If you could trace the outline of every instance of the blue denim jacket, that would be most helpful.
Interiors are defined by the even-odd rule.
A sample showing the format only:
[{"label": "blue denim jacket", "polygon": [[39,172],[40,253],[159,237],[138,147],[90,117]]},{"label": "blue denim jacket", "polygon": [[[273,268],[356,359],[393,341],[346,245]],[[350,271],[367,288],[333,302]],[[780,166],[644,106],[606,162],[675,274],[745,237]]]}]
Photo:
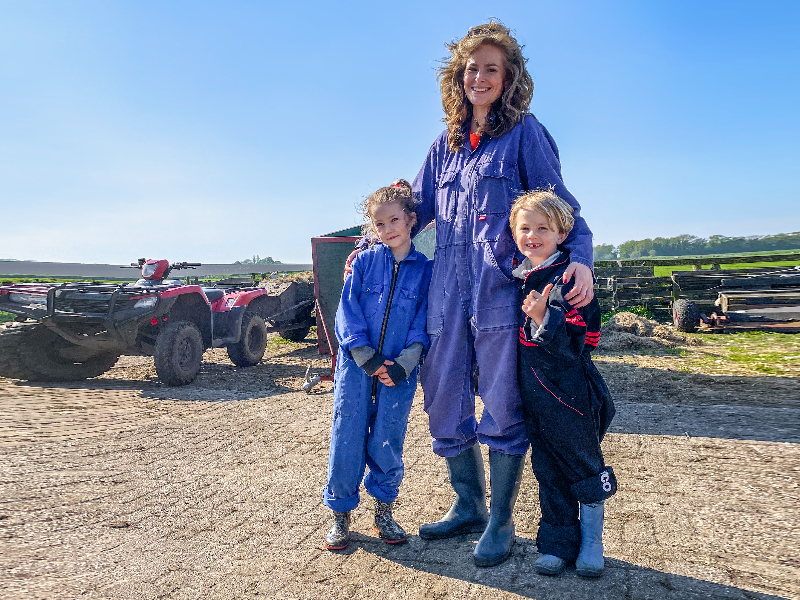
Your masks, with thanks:
[{"label": "blue denim jacket", "polygon": [[[391,284],[394,259],[390,249],[382,244],[377,244],[359,253],[352,263],[353,273],[346,278],[335,322],[335,331],[341,348],[347,351],[360,346],[368,346],[377,350]],[[427,293],[432,271],[432,262],[423,254],[415,250],[412,243],[411,253],[400,263],[381,355],[393,361],[404,349],[416,342],[421,342],[427,349],[429,341],[425,328],[427,309]]]},{"label": "blue denim jacket", "polygon": [[468,142],[456,154],[449,150],[446,130],[437,138],[412,186],[418,203],[416,231],[436,219],[436,257],[429,295],[428,333],[435,334],[441,331],[444,317],[444,279],[456,277],[463,306],[472,317],[478,330],[517,328],[518,290],[511,271],[524,257],[517,249],[509,225],[510,210],[515,198],[525,191],[553,187],[554,191],[574,208],[575,225],[563,245],[571,254],[571,260],[593,268],[592,234],[580,213],[580,205],[563,184],[557,146],[547,130],[533,115],[527,115],[516,127],[498,139],[484,135],[474,152]]}]

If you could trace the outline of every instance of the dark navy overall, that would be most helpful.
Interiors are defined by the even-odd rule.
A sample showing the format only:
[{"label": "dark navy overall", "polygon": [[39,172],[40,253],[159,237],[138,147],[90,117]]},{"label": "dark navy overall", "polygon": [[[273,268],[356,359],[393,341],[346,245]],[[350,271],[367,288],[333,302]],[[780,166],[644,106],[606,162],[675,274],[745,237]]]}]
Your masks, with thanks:
[{"label": "dark navy overall", "polygon": [[542,514],[537,539],[540,553],[554,555],[569,561],[577,557],[580,544],[579,503],[590,504],[608,498],[616,492],[616,480],[612,468],[605,465],[600,443],[614,415],[614,405],[606,384],[592,362],[591,355],[600,338],[600,309],[596,298],[582,309],[574,309],[564,298],[574,283],[562,284],[562,275],[569,263],[569,254],[563,252],[554,263],[528,274],[522,286],[522,299],[533,289],[541,292],[548,283],[553,283],[544,319],[539,328],[520,310],[519,347],[519,376],[526,430],[531,444],[531,459],[533,470],[539,484],[539,495]]}]

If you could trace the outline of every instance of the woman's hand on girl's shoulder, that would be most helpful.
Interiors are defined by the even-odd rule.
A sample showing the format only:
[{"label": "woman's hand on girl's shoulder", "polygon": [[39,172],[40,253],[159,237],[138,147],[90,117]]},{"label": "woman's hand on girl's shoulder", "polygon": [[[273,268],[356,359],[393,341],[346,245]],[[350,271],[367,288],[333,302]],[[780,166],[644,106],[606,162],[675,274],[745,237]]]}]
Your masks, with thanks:
[{"label": "woman's hand on girl's shoulder", "polygon": [[361,251],[361,249],[357,248],[349,254],[347,258],[345,263],[343,277],[343,281],[349,275],[353,272],[352,263],[355,258]]}]

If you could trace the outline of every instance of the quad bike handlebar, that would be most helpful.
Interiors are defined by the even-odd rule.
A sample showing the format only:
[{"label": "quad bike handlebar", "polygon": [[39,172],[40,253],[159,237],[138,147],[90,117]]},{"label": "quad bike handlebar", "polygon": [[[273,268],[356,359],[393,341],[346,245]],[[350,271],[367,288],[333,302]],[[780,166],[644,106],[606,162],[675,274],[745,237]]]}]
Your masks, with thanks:
[{"label": "quad bike handlebar", "polygon": [[193,269],[203,265],[200,263],[182,262],[178,262],[171,264],[166,260],[162,259],[153,259],[139,258],[136,263],[131,263],[130,266],[122,266],[119,268],[136,268],[141,269],[143,278],[150,280],[161,280],[166,278],[172,270]]}]

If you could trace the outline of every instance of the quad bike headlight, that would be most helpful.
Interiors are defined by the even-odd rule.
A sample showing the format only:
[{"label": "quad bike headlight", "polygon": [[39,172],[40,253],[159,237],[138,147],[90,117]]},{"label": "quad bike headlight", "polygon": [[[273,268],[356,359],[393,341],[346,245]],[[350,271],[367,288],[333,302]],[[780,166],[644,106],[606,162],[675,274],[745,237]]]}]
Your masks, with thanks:
[{"label": "quad bike headlight", "polygon": [[10,301],[21,304],[47,304],[47,297],[39,295],[11,292],[9,296]]},{"label": "quad bike headlight", "polygon": [[150,296],[148,297],[139,299],[134,305],[134,309],[138,309],[151,308],[156,304],[157,300],[157,296]]},{"label": "quad bike headlight", "polygon": [[156,271],[158,267],[158,263],[149,263],[142,266],[141,274],[143,278],[147,278],[152,276]]}]

